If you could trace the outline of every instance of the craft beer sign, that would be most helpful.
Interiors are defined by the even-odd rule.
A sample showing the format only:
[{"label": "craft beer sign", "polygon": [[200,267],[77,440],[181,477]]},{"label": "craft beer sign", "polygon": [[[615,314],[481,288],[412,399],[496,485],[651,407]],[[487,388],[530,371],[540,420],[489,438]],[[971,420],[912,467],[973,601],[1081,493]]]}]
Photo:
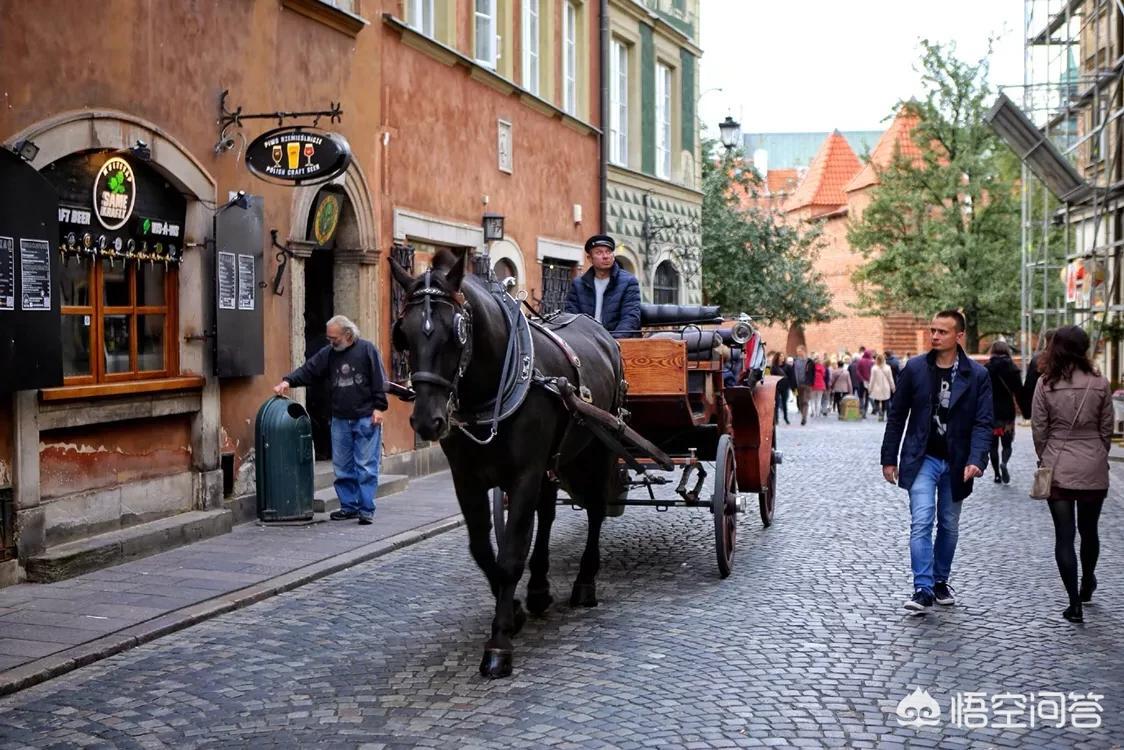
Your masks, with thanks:
[{"label": "craft beer sign", "polygon": [[132,214],[136,200],[136,184],[132,168],[126,160],[120,157],[111,157],[101,166],[94,183],[93,200],[96,217],[103,227],[109,230],[115,230],[124,226]]},{"label": "craft beer sign", "polygon": [[278,184],[297,185],[309,185],[328,181],[343,173],[351,162],[350,146],[344,136],[312,128],[298,126],[275,129],[264,133],[249,144],[245,157],[246,165],[251,172],[264,180]]}]

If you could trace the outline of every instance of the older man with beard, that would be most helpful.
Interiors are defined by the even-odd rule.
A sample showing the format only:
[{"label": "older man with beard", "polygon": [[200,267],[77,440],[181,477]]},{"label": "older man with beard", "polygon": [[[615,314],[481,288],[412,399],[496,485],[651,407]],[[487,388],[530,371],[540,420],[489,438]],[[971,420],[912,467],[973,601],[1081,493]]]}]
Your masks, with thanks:
[{"label": "older man with beard", "polygon": [[372,523],[381,459],[381,426],[384,412],[388,407],[385,376],[379,352],[373,343],[361,338],[357,325],[344,316],[338,315],[327,321],[326,332],[329,344],[314,354],[301,367],[284,377],[273,389],[278,396],[286,395],[290,387],[303,387],[326,377],[330,382],[332,459],[336,479],[333,483],[342,508],[329,515],[332,520],[357,519],[363,525]]}]

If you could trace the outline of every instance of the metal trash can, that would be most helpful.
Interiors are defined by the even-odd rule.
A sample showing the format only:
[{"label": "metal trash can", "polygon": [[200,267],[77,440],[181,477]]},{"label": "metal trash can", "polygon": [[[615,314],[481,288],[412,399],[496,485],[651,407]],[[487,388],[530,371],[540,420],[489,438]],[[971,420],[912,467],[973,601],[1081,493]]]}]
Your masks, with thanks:
[{"label": "metal trash can", "polygon": [[311,421],[306,410],[301,404],[285,398],[273,397],[262,405],[257,415],[255,428],[257,516],[262,521],[311,521],[313,516],[314,472]]},{"label": "metal trash can", "polygon": [[857,421],[861,419],[859,398],[852,394],[848,394],[841,399],[839,406],[839,419],[846,421]]}]

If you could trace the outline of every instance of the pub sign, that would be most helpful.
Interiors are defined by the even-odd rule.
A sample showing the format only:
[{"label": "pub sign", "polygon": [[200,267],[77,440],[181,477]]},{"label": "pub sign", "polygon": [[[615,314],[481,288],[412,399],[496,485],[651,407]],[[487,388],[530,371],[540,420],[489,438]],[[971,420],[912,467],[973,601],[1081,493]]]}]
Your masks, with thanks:
[{"label": "pub sign", "polygon": [[246,149],[245,160],[248,169],[257,177],[276,184],[293,185],[312,185],[328,181],[342,174],[351,162],[350,146],[342,135],[304,126],[278,128],[268,131],[252,141]]}]

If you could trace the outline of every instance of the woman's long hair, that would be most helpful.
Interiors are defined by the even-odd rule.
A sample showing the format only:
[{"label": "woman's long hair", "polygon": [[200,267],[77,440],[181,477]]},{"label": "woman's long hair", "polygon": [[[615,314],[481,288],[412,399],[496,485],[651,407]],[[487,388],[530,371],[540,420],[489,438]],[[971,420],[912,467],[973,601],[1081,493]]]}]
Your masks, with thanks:
[{"label": "woman's long hair", "polygon": [[1052,386],[1061,381],[1070,379],[1075,369],[1090,374],[1097,374],[1088,356],[1090,338],[1080,326],[1069,325],[1058,328],[1039,361],[1039,370],[1045,383]]},{"label": "woman's long hair", "polygon": [[1011,350],[1009,345],[1003,341],[995,341],[991,346],[989,351],[992,358],[999,357],[1011,357]]}]

